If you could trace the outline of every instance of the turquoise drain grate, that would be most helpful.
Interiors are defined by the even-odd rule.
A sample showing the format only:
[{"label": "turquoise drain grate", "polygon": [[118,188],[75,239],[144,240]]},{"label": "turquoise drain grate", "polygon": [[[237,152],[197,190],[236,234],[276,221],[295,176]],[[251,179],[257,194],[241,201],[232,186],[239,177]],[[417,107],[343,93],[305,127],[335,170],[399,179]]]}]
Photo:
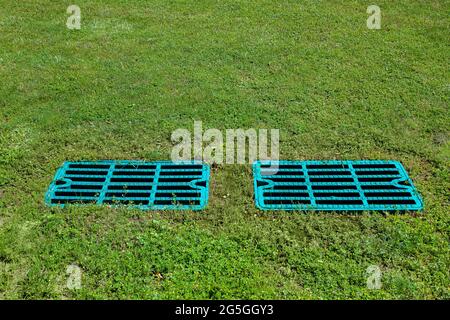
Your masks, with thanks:
[{"label": "turquoise drain grate", "polygon": [[423,210],[423,203],[411,180],[400,162],[394,161],[360,160],[362,161],[256,161],[253,165],[255,199],[257,207],[263,210],[309,210],[338,211],[369,210],[390,211]]},{"label": "turquoise drain grate", "polygon": [[108,161],[84,162],[66,162],[58,170],[46,193],[45,200],[48,205],[63,207],[68,204],[92,204],[118,206],[123,205],[132,206],[144,210],[175,210],[179,209],[200,210],[207,206],[210,170],[207,164],[197,162],[177,163],[163,161],[159,162],[127,161]]}]

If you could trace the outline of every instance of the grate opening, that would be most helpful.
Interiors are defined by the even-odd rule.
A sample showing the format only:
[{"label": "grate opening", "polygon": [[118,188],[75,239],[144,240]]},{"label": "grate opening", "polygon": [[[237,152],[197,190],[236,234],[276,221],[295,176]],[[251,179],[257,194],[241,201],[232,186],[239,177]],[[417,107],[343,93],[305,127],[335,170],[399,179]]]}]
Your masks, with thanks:
[{"label": "grate opening", "polygon": [[395,179],[397,179],[397,177],[370,177],[364,178],[366,177],[361,177],[357,179],[361,182],[390,182]]},{"label": "grate opening", "polygon": [[[280,165],[276,167],[281,170],[284,169],[295,169],[302,170],[302,169],[301,165],[286,165],[280,164]],[[265,169],[269,169],[274,168],[270,165],[261,165],[261,168]]]},{"label": "grate opening", "polygon": [[149,183],[153,182],[153,177],[148,177],[144,178],[138,177],[124,177],[118,178],[114,177],[109,180],[112,182],[117,182],[136,183]]},{"label": "grate opening", "polygon": [[162,164],[161,169],[165,170],[168,169],[185,170],[193,170],[191,169],[203,170],[203,169],[202,165],[163,165]]},{"label": "grate opening", "polygon": [[206,187],[207,185],[207,181],[204,180],[200,181],[197,180],[195,183],[196,186],[201,187]]},{"label": "grate opening", "polygon": [[368,203],[371,204],[393,204],[398,205],[411,204],[415,204],[417,203],[413,200],[403,199],[384,199],[370,200],[369,198]]},{"label": "grate opening", "polygon": [[159,181],[160,182],[168,183],[189,182],[193,180],[193,178],[185,177],[187,178],[178,177],[176,178],[160,178]]},{"label": "grate opening", "polygon": [[308,189],[306,185],[275,185],[273,188],[273,190],[306,190]]},{"label": "grate opening", "polygon": [[391,189],[395,190],[399,190],[397,189],[399,188],[393,185],[382,185],[379,184],[375,185],[361,185],[361,189],[366,190],[378,190],[376,189],[385,190]]},{"label": "grate opening", "polygon": [[272,205],[289,205],[306,204],[310,205],[310,201],[306,199],[289,200],[287,199],[281,200],[277,200],[267,199],[269,200],[265,200],[265,204]]},{"label": "grate opening", "polygon": [[359,193],[355,193],[351,192],[347,193],[348,192],[322,192],[320,193],[314,193],[314,196],[317,197],[359,197],[360,195]]},{"label": "grate opening", "polygon": [[326,178],[320,177],[322,178],[310,178],[310,181],[313,182],[352,182],[353,180],[353,178],[349,178],[335,177]]},{"label": "grate opening", "polygon": [[178,172],[170,171],[164,171],[159,174],[162,176],[201,176],[202,174],[202,172],[196,171],[182,171]]},{"label": "grate opening", "polygon": [[83,199],[52,199],[51,202],[51,204],[63,205],[64,204],[94,204],[98,201],[95,200]]},{"label": "grate opening", "polygon": [[271,181],[276,182],[283,182],[294,183],[305,182],[305,178],[301,178],[295,177],[296,178],[291,177],[288,177],[284,178],[270,178]]},{"label": "grate opening", "polygon": [[353,164],[353,168],[358,169],[385,169],[396,168],[396,165],[394,164],[381,164],[373,163],[369,164],[369,163],[367,164]]},{"label": "grate opening", "polygon": [[155,204],[160,205],[175,205],[173,206],[182,205],[199,205],[201,201],[197,200],[155,200]]},{"label": "grate opening", "polygon": [[115,166],[115,168],[119,170],[138,170],[136,171],[143,170],[154,170],[156,169],[156,165],[142,165],[138,164],[134,165],[119,165],[121,164]]},{"label": "grate opening", "polygon": [[191,198],[200,197],[201,195],[201,193],[193,192],[173,192],[169,193],[163,192],[157,192],[156,195],[156,197],[193,197]]},{"label": "grate opening", "polygon": [[308,197],[309,195],[308,193],[294,192],[264,192],[264,195],[267,197]]},{"label": "grate opening", "polygon": [[351,172],[341,171],[310,171],[309,174],[311,176],[316,176],[333,175],[351,175]]},{"label": "grate opening", "polygon": [[356,174],[359,175],[398,175],[398,171],[394,171],[388,170],[390,171],[356,171]]},{"label": "grate opening", "polygon": [[357,188],[356,186],[352,185],[337,185],[331,184],[333,185],[313,185],[310,187],[314,190],[352,190],[356,190]]},{"label": "grate opening", "polygon": [[92,164],[70,164],[68,167],[68,168],[73,169],[109,169],[110,165]]},{"label": "grate opening", "polygon": [[105,182],[105,180],[106,178],[86,177],[70,177],[70,180],[73,182]]},{"label": "grate opening", "polygon": [[331,205],[361,205],[364,203],[360,200],[338,200],[334,199],[332,200],[316,200],[317,205],[318,204]]},{"label": "grate opening", "polygon": [[108,171],[89,171],[79,170],[75,171],[73,170],[69,170],[65,173],[68,175],[107,175]]},{"label": "grate opening", "polygon": [[411,197],[411,193],[407,192],[368,192],[364,193],[366,197],[370,198],[371,197]]},{"label": "grate opening", "polygon": [[262,174],[266,176],[303,176],[303,173],[300,171],[263,171]]},{"label": "grate opening", "polygon": [[190,186],[186,185],[158,185],[157,188],[158,191],[169,190],[192,190],[192,188]]},{"label": "grate opening", "polygon": [[148,205],[149,203],[149,201],[148,200],[138,199],[106,199],[102,202],[105,204],[118,205]]},{"label": "grate opening", "polygon": [[140,193],[132,192],[108,192],[107,194],[106,192],[106,197],[116,197],[123,198],[121,197],[136,198],[146,198],[150,197],[151,192],[146,193],[144,192]]},{"label": "grate opening", "polygon": [[130,175],[131,172],[133,176],[150,176],[150,177],[154,176],[155,173],[152,171],[116,171],[112,174],[115,176],[126,176]]},{"label": "grate opening", "polygon": [[188,164],[178,164],[170,162],[144,162],[122,161],[103,161],[97,164],[92,162],[66,162],[57,172],[46,194],[46,204],[63,206],[67,204],[98,204],[135,206],[141,209],[166,209],[170,210],[184,209],[199,210],[206,206],[208,198],[209,176],[209,165],[196,163]]},{"label": "grate opening", "polygon": [[344,164],[319,164],[315,165],[306,165],[306,168],[309,169],[343,169],[348,168],[348,165]]},{"label": "grate opening", "polygon": [[68,191],[70,192],[62,191],[58,191],[60,192],[55,192],[55,196],[68,197],[95,197],[99,195],[99,193],[97,192],[74,192]]},{"label": "grate opening", "polygon": [[[292,210],[405,210],[421,210],[423,206],[421,199],[403,167],[398,161],[374,161],[364,160],[362,161],[305,161],[255,162],[253,166],[254,179],[255,199],[258,207],[265,210],[273,209]],[[280,171],[276,172],[266,168],[278,167]],[[273,175],[265,175],[269,172]]]},{"label": "grate opening", "polygon": [[100,185],[71,185],[71,189],[74,190],[79,190],[79,189],[83,190],[87,189],[92,190],[100,190],[102,189],[102,185],[98,184]]},{"label": "grate opening", "polygon": [[136,185],[125,184],[121,185],[110,185],[108,186],[108,190],[151,190],[152,188],[152,184]]}]

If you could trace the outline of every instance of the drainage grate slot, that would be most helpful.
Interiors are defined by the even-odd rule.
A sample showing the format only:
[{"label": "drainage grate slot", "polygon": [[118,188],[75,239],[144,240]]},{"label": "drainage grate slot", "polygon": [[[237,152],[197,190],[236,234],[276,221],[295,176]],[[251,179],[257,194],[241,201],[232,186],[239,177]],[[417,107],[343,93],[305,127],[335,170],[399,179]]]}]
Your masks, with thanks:
[{"label": "drainage grate slot", "polygon": [[164,183],[170,183],[185,182],[189,182],[193,180],[199,178],[197,177],[177,177],[175,178],[161,178],[160,177],[159,182]]},{"label": "drainage grate slot", "polygon": [[310,179],[311,182],[352,182],[353,180],[353,178],[345,178],[341,177],[337,176],[339,177],[331,177],[311,178]]},{"label": "drainage grate slot", "polygon": [[417,203],[413,200],[407,199],[384,199],[370,200],[369,198],[368,203],[371,204],[378,204],[387,205],[385,204],[394,205],[404,205],[409,204],[413,205]]},{"label": "drainage grate slot", "polygon": [[78,164],[74,163],[69,165],[68,168],[73,169],[109,169],[110,165],[88,164],[89,163],[83,164]]},{"label": "drainage grate slot", "polygon": [[152,188],[152,184],[133,185],[134,184],[124,184],[122,185],[110,185],[108,186],[108,190],[151,190]]},{"label": "drainage grate slot", "polygon": [[68,175],[75,175],[79,176],[86,175],[97,175],[102,176],[102,175],[106,176],[108,172],[109,171],[101,171],[87,170],[89,171],[81,170],[69,170],[65,173]]},{"label": "drainage grate slot", "polygon": [[[262,161],[255,162],[253,166],[254,179],[255,199],[257,206],[264,210],[344,210],[348,211],[355,210],[420,210],[424,207],[420,197],[403,167],[399,162],[393,161],[282,161],[278,162]],[[267,169],[279,167],[278,171]]]},{"label": "drainage grate slot", "polygon": [[51,204],[59,205],[70,204],[94,204],[98,201],[95,199],[51,199]]},{"label": "drainage grate slot", "polygon": [[385,191],[387,192],[366,192],[364,193],[367,198],[376,197],[411,197],[411,194],[408,192],[391,192]]},{"label": "drainage grate slot", "polygon": [[70,177],[70,180],[73,182],[104,182],[105,180],[105,178],[87,177]]},{"label": "drainage grate slot", "polygon": [[71,185],[71,189],[73,190],[77,190],[81,189],[82,190],[86,189],[93,190],[100,190],[102,189],[102,185],[100,184],[96,185]]},{"label": "drainage grate slot", "polygon": [[193,192],[187,192],[176,191],[168,193],[161,192],[157,192],[156,195],[157,199],[159,197],[170,197],[168,198],[175,197],[184,197],[197,198],[201,197],[201,193]]},{"label": "drainage grate slot", "polygon": [[358,178],[359,182],[390,182],[393,180],[398,178],[398,176],[393,176],[395,177],[369,177],[371,178],[364,177],[360,177]]},{"label": "drainage grate slot", "polygon": [[348,176],[346,175],[351,175],[351,172],[341,171],[310,171],[307,173],[311,176],[319,176],[336,175],[343,175]]},{"label": "drainage grate slot", "polygon": [[291,177],[269,178],[266,177],[268,176],[264,176],[265,179],[269,179],[274,182],[281,182],[294,183],[305,182],[305,178],[300,178],[294,177],[296,178]]},{"label": "drainage grate slot", "polygon": [[334,199],[330,200],[316,200],[316,204],[331,205],[339,206],[342,205],[363,205],[363,201],[359,200],[337,200]]},{"label": "drainage grate slot", "polygon": [[303,176],[303,173],[300,171],[270,171],[264,170],[263,172],[262,170],[262,175],[269,176]]},{"label": "drainage grate slot", "polygon": [[143,178],[136,176],[131,176],[127,177],[121,178],[116,178],[114,177],[109,180],[112,182],[118,182],[135,183],[144,183],[153,182],[153,177],[149,177]]},{"label": "drainage grate slot", "polygon": [[131,174],[134,176],[154,176],[154,171],[136,171],[128,170],[126,171],[117,171],[113,172],[113,175],[116,176],[128,176]]},{"label": "drainage grate slot", "polygon": [[103,200],[104,205],[105,204],[118,205],[143,205],[147,206],[149,204],[149,200],[143,199],[123,199],[116,198],[112,199],[107,199]]},{"label": "drainage grate slot", "polygon": [[148,209],[171,210],[184,209],[199,210],[206,206],[208,199],[209,177],[210,170],[208,165],[196,162],[179,164],[171,162],[114,161],[102,161],[98,163],[92,162],[66,162],[57,172],[46,194],[46,201],[47,205],[64,206],[68,204],[105,204],[115,206],[124,205],[137,207],[144,210]]},{"label": "drainage grate slot", "polygon": [[80,191],[74,192],[68,191],[70,192],[62,191],[57,191],[59,192],[55,192],[55,196],[58,197],[95,197],[99,195],[99,193],[97,192],[84,192]]},{"label": "drainage grate slot", "polygon": [[314,193],[315,198],[320,197],[359,197],[359,193],[350,192],[346,193],[348,192],[322,192],[318,193]]},{"label": "drainage grate slot", "polygon": [[344,185],[332,184],[330,185],[313,185],[311,186],[312,190],[352,190],[357,190],[357,187],[353,185]]},{"label": "drainage grate slot", "polygon": [[192,188],[188,185],[158,185],[157,188],[158,191],[167,190],[192,190]]},{"label": "drainage grate slot", "polygon": [[310,205],[310,201],[306,199],[288,200],[287,199],[281,200],[276,200],[270,199],[263,202],[268,205],[291,205],[306,204]]},{"label": "drainage grate slot", "polygon": [[357,175],[398,175],[398,171],[395,171],[388,170],[384,171],[355,171]]},{"label": "drainage grate slot", "polygon": [[308,197],[308,193],[290,192],[264,192],[264,196],[267,197],[286,197],[284,198],[293,197]]},{"label": "drainage grate slot", "polygon": [[307,186],[305,185],[297,185],[290,184],[286,185],[274,185],[272,189],[273,190],[307,190]]},{"label": "drainage grate slot", "polygon": [[308,165],[307,163],[306,167],[308,170],[313,169],[343,169],[348,168],[348,166],[344,164],[322,164],[312,165],[314,164]]},{"label": "drainage grate slot", "polygon": [[395,169],[397,165],[393,164],[384,164],[372,163],[370,164],[353,164],[353,168],[356,169]]},{"label": "drainage grate slot", "polygon": [[[288,165],[280,164],[277,168],[281,170],[284,169],[295,169],[302,170],[302,167],[298,165]],[[261,168],[264,169],[271,169],[275,168],[270,165],[263,165],[262,163]]]},{"label": "drainage grate slot", "polygon": [[175,206],[184,205],[199,205],[200,201],[198,200],[155,200],[155,204],[158,205],[162,205],[166,206],[171,205]]},{"label": "drainage grate slot", "polygon": [[163,170],[169,169],[182,170],[195,170],[193,169],[199,170],[203,170],[203,169],[202,165],[185,165],[179,164],[181,165],[162,165],[161,168]]},{"label": "drainage grate slot", "polygon": [[110,197],[129,198],[149,198],[151,193],[141,192],[143,193],[129,192],[108,192],[107,194],[106,192],[106,197]]},{"label": "drainage grate slot", "polygon": [[384,185],[379,184],[371,185],[373,184],[367,185],[362,184],[361,187],[361,189],[366,190],[387,190],[389,189],[398,190],[398,187],[393,185],[388,185],[382,184]]},{"label": "drainage grate slot", "polygon": [[161,173],[160,171],[160,176],[201,176],[202,174],[202,172],[201,171],[197,172],[189,171],[162,171]]},{"label": "drainage grate slot", "polygon": [[116,164],[115,168],[118,170],[138,170],[136,171],[143,170],[154,170],[156,169],[156,165],[138,165],[140,164],[132,165],[124,165]]}]

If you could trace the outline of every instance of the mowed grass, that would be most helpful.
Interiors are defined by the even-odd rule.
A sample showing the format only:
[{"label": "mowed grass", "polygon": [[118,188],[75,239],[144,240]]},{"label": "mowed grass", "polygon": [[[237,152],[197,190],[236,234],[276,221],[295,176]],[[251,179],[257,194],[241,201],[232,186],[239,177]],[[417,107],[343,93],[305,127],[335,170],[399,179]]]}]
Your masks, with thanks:
[{"label": "mowed grass", "polygon": [[[367,1],[113,1],[20,1],[0,0],[0,299],[172,299],[261,298],[284,299],[436,299],[450,299],[449,200],[449,1],[375,1],[382,9],[382,30],[367,30]],[[423,213],[261,212],[254,207],[250,165],[222,165],[212,171],[209,206],[202,212],[150,212],[102,207],[74,207],[53,210],[44,205],[44,194],[57,168],[66,160],[127,159],[168,160],[172,148],[171,133],[178,128],[193,129],[193,120],[203,121],[204,128],[232,129],[241,128],[280,128],[282,159],[391,159],[401,161],[412,177],[426,204]],[[68,5],[75,4],[81,7],[82,30],[72,32],[65,27]],[[82,269],[82,289],[67,289],[67,267],[73,263]],[[382,271],[382,289],[367,289],[367,267],[377,265]]]}]

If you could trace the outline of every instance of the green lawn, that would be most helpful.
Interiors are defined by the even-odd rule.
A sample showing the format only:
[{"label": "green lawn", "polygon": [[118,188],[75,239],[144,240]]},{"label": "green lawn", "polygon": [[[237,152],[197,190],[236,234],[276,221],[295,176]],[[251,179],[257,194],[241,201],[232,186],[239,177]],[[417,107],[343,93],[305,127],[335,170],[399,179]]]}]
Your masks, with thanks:
[{"label": "green lawn", "polygon": [[[135,299],[193,298],[358,299],[384,298],[389,299],[450,299],[449,138],[449,61],[450,1],[379,0],[375,1],[148,1],[140,0],[100,1],[0,0],[0,299],[130,298]],[[193,129],[194,120],[202,120],[204,128],[280,128],[282,159],[394,159],[402,162],[425,200],[425,211],[418,213],[372,213],[346,214],[319,212],[261,212],[254,207],[250,165],[221,165],[212,171],[209,206],[202,212],[150,212],[102,207],[51,209],[44,205],[44,194],[57,168],[66,160],[125,159],[168,160],[172,148],[171,133],[178,128]],[[372,3],[382,7],[382,30],[368,30],[366,7]],[[66,268],[73,263],[82,269],[82,290],[68,290]],[[81,31],[66,29],[67,7],[71,4],[81,6]],[[366,268],[374,264],[382,269],[382,289],[368,290]]]}]

